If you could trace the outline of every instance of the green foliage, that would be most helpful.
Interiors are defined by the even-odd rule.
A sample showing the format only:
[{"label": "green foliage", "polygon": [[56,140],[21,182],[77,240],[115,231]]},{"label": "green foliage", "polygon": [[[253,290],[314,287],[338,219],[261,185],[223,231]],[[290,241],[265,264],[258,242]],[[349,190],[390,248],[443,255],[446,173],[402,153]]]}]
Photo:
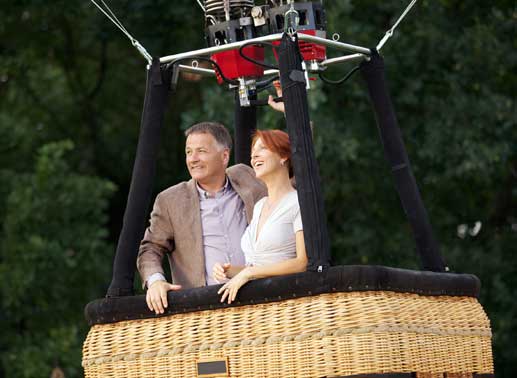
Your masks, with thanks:
[{"label": "green foliage", "polygon": [[65,367],[73,377],[80,374],[79,366],[81,342],[86,330],[82,314],[84,304],[101,293],[102,284],[110,268],[111,247],[106,241],[107,233],[105,228],[108,199],[115,187],[108,181],[75,173],[65,159],[65,153],[74,149],[70,140],[44,145],[39,151],[33,173],[19,175],[11,174],[12,186],[6,202],[0,250],[0,275],[3,281],[1,288],[2,336],[0,347],[4,352],[1,360],[6,376],[33,377],[49,376],[51,368],[58,365]]},{"label": "green foliage", "polygon": [[[2,333],[0,344],[4,375],[22,377],[48,376],[52,366],[63,366],[67,377],[81,377],[80,349],[85,329],[81,308],[89,301],[104,294],[104,285],[108,285],[112,248],[120,230],[137,138],[145,85],[145,63],[124,36],[88,2],[26,0],[3,4],[0,31],[0,190],[2,306],[0,314]],[[517,140],[516,123],[517,51],[515,3],[504,0],[488,2],[448,0],[432,1],[419,1],[382,51],[386,61],[390,90],[413,168],[444,256],[454,271],[478,274],[483,284],[481,301],[492,321],[497,376],[515,377],[517,323],[515,246],[517,242]],[[320,162],[333,255],[338,263],[367,263],[414,268],[418,266],[411,235],[384,159],[366,89],[357,73],[344,85],[336,87],[314,82],[309,97],[316,153]],[[203,47],[201,11],[193,0],[115,1],[108,2],[131,33],[156,57]],[[162,140],[155,187],[157,191],[188,177],[184,166],[182,130],[199,120],[216,120],[233,125],[233,94],[209,80],[194,82],[180,81],[180,90],[172,99]],[[346,0],[326,3],[329,35],[338,31],[342,41],[373,47],[400,14],[405,3]],[[259,126],[284,128],[283,116],[268,110],[259,111]],[[463,223],[471,227],[475,221],[483,222],[479,235],[458,237],[457,227]],[[331,67],[324,75],[338,79],[354,66]],[[108,201],[113,185],[121,189]]]}]

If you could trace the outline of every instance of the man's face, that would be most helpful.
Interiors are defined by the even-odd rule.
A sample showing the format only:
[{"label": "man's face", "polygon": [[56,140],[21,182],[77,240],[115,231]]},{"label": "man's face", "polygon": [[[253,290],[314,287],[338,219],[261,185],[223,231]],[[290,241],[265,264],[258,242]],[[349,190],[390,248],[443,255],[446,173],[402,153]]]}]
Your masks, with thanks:
[{"label": "man's face", "polygon": [[210,184],[214,181],[220,180],[225,174],[225,170],[228,164],[229,158],[229,150],[219,145],[213,136],[208,133],[194,133],[187,137],[185,150],[186,154],[186,163],[191,177],[201,184]]}]

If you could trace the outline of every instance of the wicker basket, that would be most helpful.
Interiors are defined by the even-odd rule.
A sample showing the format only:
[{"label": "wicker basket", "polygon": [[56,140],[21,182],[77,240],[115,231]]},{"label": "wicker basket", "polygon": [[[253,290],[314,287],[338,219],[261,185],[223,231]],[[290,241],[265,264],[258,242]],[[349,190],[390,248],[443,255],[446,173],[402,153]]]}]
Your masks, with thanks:
[{"label": "wicker basket", "polygon": [[[83,365],[86,378],[133,377],[150,377],[157,378],[211,376],[248,377],[329,377],[391,373],[413,373],[420,377],[442,377],[446,371],[450,377],[470,377],[474,373],[490,376],[493,372],[491,344],[491,332],[488,318],[476,298],[465,296],[428,296],[388,291],[361,291],[328,293],[276,302],[200,311],[163,317],[93,325],[83,347]],[[204,361],[224,361],[227,372],[219,375],[199,374],[198,369]]]}]

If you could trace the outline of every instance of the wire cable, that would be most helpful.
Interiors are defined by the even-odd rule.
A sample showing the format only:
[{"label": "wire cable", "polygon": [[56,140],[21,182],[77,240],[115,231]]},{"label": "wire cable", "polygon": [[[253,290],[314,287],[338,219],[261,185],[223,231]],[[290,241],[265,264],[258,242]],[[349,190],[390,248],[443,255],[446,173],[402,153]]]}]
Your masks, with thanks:
[{"label": "wire cable", "polygon": [[90,0],[113,24],[115,24],[132,42],[134,38],[128,33],[128,32],[119,20],[115,17],[113,13],[110,9],[105,3],[105,2],[101,0],[103,4],[107,9],[107,11],[94,0]]},{"label": "wire cable", "polygon": [[129,33],[122,23],[117,17],[114,13],[105,2],[104,0],[100,0],[102,3],[104,7],[108,11],[112,18],[112,20],[114,20],[121,30],[123,30],[130,39],[134,39]]},{"label": "wire cable", "polygon": [[351,70],[342,78],[338,80],[335,80],[329,79],[323,76],[321,72],[319,74],[319,78],[324,82],[328,84],[337,85],[341,84],[347,81],[353,74],[359,70],[360,66],[356,66]]},{"label": "wire cable", "polygon": [[197,0],[197,2],[200,7],[203,11],[204,12],[206,12],[205,8],[201,1],[202,0]]},{"label": "wire cable", "polygon": [[273,76],[273,77],[260,81],[259,80],[256,84],[257,92],[267,89],[272,86],[272,84],[275,80],[279,80],[279,76],[277,75]]},{"label": "wire cable", "polygon": [[409,11],[410,11],[417,1],[418,0],[412,0],[401,15],[397,20],[393,26],[389,29],[381,40],[376,47],[377,51],[381,51],[380,50],[388,40],[388,39],[392,37],[396,28],[399,24],[405,17]]},{"label": "wire cable", "polygon": [[102,4],[106,9],[105,9],[94,0],[90,0],[109,20],[122,31],[131,42],[132,44],[139,52],[148,62],[150,65],[152,62],[152,57],[147,51],[140,43],[140,42],[133,37],[127,30],[124,26],[111,10],[108,5],[103,1],[105,0],[100,0]]},{"label": "wire cable", "polygon": [[277,48],[276,46],[269,42],[252,42],[254,41],[243,44],[239,49],[239,53],[242,58],[252,63],[265,68],[278,70],[279,68],[276,66],[270,65],[266,63],[258,61],[244,54],[243,49],[248,46],[255,45],[264,45],[269,46],[273,48]]},{"label": "wire cable", "polygon": [[396,22],[391,29],[393,33],[394,30],[407,14],[411,9],[417,1],[418,0],[412,0],[410,4],[408,6],[404,11]]}]

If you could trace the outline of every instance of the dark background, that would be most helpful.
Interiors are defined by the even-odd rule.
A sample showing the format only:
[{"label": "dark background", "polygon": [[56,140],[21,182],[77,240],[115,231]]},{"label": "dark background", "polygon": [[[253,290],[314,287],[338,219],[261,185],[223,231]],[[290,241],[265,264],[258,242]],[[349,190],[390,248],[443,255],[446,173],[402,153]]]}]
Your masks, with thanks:
[{"label": "dark background", "polygon": [[[59,367],[67,377],[81,377],[81,346],[88,329],[83,318],[83,307],[89,301],[103,296],[110,281],[111,264],[126,200],[139,127],[145,87],[145,62],[122,34],[88,1],[0,0],[0,377],[49,377]],[[482,281],[481,301],[491,320],[497,377],[517,376],[516,320],[517,170],[516,90],[517,86],[517,9],[514,1],[419,1],[383,50],[387,66],[390,88],[410,159],[442,251],[453,271],[475,273]],[[358,75],[339,88],[315,81],[309,97],[317,157],[320,162],[333,255],[339,264],[379,264],[416,269],[415,247],[385,161],[364,84]],[[195,1],[115,0],[108,2],[127,28],[153,55],[161,56],[203,47],[203,16]],[[187,177],[184,161],[182,130],[198,120],[218,120],[233,128],[233,95],[210,80],[181,82],[179,92],[171,102],[163,134],[155,186],[157,192]],[[341,1],[326,2],[329,35],[338,31],[341,41],[374,47],[409,2]],[[281,114],[265,109],[260,111],[260,128],[285,128]],[[338,79],[353,66],[332,67],[326,75]],[[478,234],[473,231],[476,222],[482,222]]]}]

